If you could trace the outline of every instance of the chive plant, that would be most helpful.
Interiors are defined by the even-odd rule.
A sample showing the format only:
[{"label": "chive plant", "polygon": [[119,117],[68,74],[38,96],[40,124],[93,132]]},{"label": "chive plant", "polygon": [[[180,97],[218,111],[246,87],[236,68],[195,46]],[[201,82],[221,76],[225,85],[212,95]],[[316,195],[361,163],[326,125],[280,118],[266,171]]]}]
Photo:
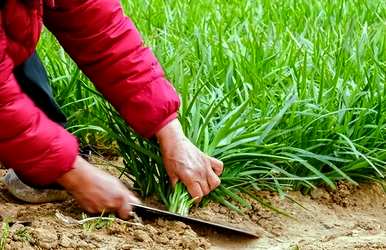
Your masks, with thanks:
[{"label": "chive plant", "polygon": [[[274,190],[285,196],[288,189],[309,189],[321,184],[334,188],[336,181],[343,180],[356,184],[365,181],[377,181],[384,183],[386,160],[386,107],[385,94],[386,52],[386,2],[376,0],[354,1],[265,1],[227,1],[213,0],[191,1],[136,0],[122,2],[125,12],[135,21],[147,44],[151,46],[164,67],[166,74],[180,94],[182,103],[179,117],[185,132],[191,141],[206,153],[222,160],[225,167],[220,187],[207,197],[237,210],[250,205],[238,194],[244,193],[268,206],[267,202],[254,195],[254,190]],[[69,129],[81,138],[82,143],[90,143],[90,134],[96,138],[91,143],[108,144],[116,140],[125,164],[124,174],[131,178],[142,195],[156,194],[171,211],[187,214],[192,202],[183,185],[171,188],[163,166],[157,143],[139,137],[129,128],[112,107],[103,100],[88,81],[54,41],[51,35],[45,32],[39,51],[50,73],[58,101],[69,116]]]}]

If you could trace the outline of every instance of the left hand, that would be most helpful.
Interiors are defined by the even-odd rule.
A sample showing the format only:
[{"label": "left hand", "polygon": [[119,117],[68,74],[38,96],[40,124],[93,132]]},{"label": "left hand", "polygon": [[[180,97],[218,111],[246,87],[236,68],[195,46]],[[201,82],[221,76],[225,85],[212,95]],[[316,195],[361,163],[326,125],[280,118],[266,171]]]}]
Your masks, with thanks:
[{"label": "left hand", "polygon": [[203,153],[187,139],[183,132],[180,124],[178,120],[174,120],[161,129],[156,135],[159,141],[164,164],[167,173],[173,186],[180,180],[184,184],[185,184],[190,195],[195,199],[197,203],[205,196],[209,194],[213,190],[220,185],[220,180],[218,176],[220,176],[223,170],[223,163],[220,161]]}]

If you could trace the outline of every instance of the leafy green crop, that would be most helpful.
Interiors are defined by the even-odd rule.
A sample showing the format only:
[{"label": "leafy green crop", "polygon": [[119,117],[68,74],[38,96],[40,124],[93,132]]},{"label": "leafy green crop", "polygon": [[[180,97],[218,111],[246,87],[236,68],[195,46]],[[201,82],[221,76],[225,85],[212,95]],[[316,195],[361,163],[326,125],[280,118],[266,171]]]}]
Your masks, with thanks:
[{"label": "leafy green crop", "polygon": [[[194,1],[137,0],[123,2],[125,11],[135,21],[147,44],[151,46],[164,67],[166,74],[181,95],[180,121],[187,136],[203,151],[222,160],[225,166],[221,186],[208,197],[237,210],[235,203],[248,208],[249,204],[239,196],[240,191],[269,206],[265,201],[253,196],[253,190],[275,190],[284,196],[288,189],[308,189],[323,183],[334,189],[337,180],[345,180],[355,184],[360,181],[383,180],[386,173],[386,99],[385,84],[386,62],[386,2],[377,0],[355,1],[316,1],[242,0],[236,1],[204,0]],[[133,133],[111,107],[100,98],[88,81],[55,43],[49,34],[45,33],[40,50],[54,83],[55,92],[70,120],[70,130],[87,143],[109,143],[116,140],[126,165],[125,174],[131,178],[142,195],[156,194],[173,212],[187,213],[192,202],[181,184],[174,191],[168,183],[156,142],[144,140]],[[100,135],[90,142],[89,135]]]}]

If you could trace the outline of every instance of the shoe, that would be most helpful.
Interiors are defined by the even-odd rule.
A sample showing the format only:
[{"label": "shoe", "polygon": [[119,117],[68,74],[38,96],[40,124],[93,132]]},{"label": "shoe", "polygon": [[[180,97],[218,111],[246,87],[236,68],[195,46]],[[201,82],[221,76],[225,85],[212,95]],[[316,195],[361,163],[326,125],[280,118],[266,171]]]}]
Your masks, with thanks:
[{"label": "shoe", "polygon": [[70,196],[65,190],[49,189],[39,189],[33,188],[27,185],[20,180],[16,174],[13,169],[8,169],[6,175],[1,178],[1,180],[4,184],[8,191],[15,197],[23,201],[30,203],[44,203],[62,201],[67,200]]}]

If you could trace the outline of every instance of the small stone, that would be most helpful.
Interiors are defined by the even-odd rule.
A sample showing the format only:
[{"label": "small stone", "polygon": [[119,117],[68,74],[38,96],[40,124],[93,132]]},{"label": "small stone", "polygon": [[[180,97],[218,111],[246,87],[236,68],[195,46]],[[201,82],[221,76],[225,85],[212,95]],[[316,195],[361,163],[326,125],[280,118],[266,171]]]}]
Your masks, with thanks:
[{"label": "small stone", "polygon": [[219,210],[220,213],[222,214],[226,214],[227,213],[227,209],[225,207],[221,207]]},{"label": "small stone", "polygon": [[220,207],[218,206],[214,206],[212,210],[214,210],[212,211],[216,213],[220,212]]},{"label": "small stone", "polygon": [[6,248],[4,249],[17,249],[30,250],[34,250],[34,249],[28,242],[24,242],[17,241],[13,242],[10,242]]},{"label": "small stone", "polygon": [[159,236],[158,235],[157,240],[158,242],[165,245],[168,244],[169,240],[168,238],[163,235]]},{"label": "small stone", "polygon": [[188,228],[187,225],[182,222],[176,221],[175,220],[173,227],[174,230],[179,234],[183,234],[186,229]]},{"label": "small stone", "polygon": [[134,236],[135,240],[142,242],[151,242],[152,240],[149,235],[145,232],[141,230],[138,230],[134,232]]},{"label": "small stone", "polygon": [[104,236],[99,235],[95,234],[88,234],[84,239],[85,241],[90,243],[93,242],[93,243],[96,242],[103,242],[104,240]]},{"label": "small stone", "polygon": [[166,222],[163,220],[159,218],[158,218],[156,222],[157,225],[162,228],[165,227],[166,227]]},{"label": "small stone", "polygon": [[89,248],[93,247],[93,245],[88,243],[84,240],[80,240],[76,242],[76,249],[83,248],[89,249]]},{"label": "small stone", "polygon": [[353,230],[351,234],[352,237],[358,237],[360,235],[360,231],[358,230]]},{"label": "small stone", "polygon": [[4,204],[0,204],[0,219],[3,220],[12,221],[17,217],[19,210],[18,208],[15,208],[15,206],[11,206],[14,204],[8,203]]},{"label": "small stone", "polygon": [[320,188],[316,188],[311,191],[310,196],[314,199],[322,199],[329,200],[330,198],[330,196],[328,192],[327,191]]},{"label": "small stone", "polygon": [[119,247],[119,249],[124,250],[132,250],[133,249],[133,245],[130,243],[126,243],[122,245]]},{"label": "small stone", "polygon": [[333,229],[334,227],[335,226],[327,222],[323,223],[322,221],[322,225],[323,225],[325,229]]},{"label": "small stone", "polygon": [[44,249],[49,249],[57,247],[58,243],[58,237],[55,230],[53,229],[48,229],[36,228],[32,232],[36,240],[37,245]]},{"label": "small stone", "polygon": [[71,239],[65,235],[62,235],[60,241],[60,246],[65,247],[67,248],[71,246]]},{"label": "small stone", "polygon": [[156,229],[152,226],[148,224],[149,225],[145,225],[145,228],[147,232],[151,235],[156,235],[158,233]]}]

